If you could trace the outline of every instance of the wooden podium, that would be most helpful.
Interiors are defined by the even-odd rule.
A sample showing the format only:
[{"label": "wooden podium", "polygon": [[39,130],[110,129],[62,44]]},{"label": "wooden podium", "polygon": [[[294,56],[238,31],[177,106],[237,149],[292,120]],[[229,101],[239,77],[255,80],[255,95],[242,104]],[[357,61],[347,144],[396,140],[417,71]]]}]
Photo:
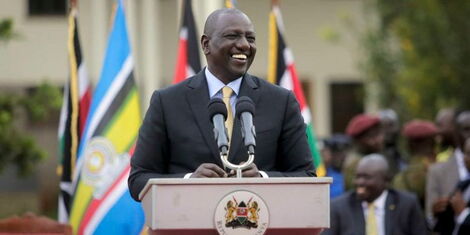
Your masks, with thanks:
[{"label": "wooden podium", "polygon": [[265,234],[318,234],[330,225],[329,185],[333,180],[328,177],[305,177],[299,178],[288,177],[284,178],[222,178],[160,179],[150,179],[139,195],[145,212],[146,224],[153,234],[262,234],[265,230]]}]

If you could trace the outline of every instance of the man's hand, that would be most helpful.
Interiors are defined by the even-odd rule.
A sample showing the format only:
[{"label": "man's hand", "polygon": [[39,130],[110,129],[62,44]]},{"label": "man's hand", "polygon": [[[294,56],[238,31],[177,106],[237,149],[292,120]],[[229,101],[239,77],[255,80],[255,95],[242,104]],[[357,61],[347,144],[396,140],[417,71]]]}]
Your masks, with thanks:
[{"label": "man's hand", "polygon": [[[242,177],[261,177],[261,174],[260,174],[258,169],[255,163],[253,163],[249,165],[248,168],[244,169],[242,172]],[[233,170],[230,171],[229,177],[233,176],[234,177],[236,176],[236,172]],[[239,163],[241,164],[245,163],[243,162]]]},{"label": "man's hand", "polygon": [[211,163],[204,163],[203,165],[202,163],[190,177],[191,178],[223,178],[227,177],[227,173],[225,171],[215,164]]},{"label": "man's hand", "polygon": [[449,198],[445,197],[437,199],[433,204],[432,207],[433,214],[436,215],[441,212],[445,211],[446,208],[448,204],[449,200]]},{"label": "man's hand", "polygon": [[461,192],[459,191],[458,191],[451,197],[450,202],[452,207],[454,211],[456,216],[457,216],[464,210],[466,206],[466,202],[464,200]]}]

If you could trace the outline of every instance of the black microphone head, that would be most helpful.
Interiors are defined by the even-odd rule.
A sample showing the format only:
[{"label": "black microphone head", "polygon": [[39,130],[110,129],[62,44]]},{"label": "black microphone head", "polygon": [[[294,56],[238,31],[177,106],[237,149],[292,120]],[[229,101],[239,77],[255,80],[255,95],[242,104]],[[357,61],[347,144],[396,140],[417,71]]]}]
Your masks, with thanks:
[{"label": "black microphone head", "polygon": [[226,120],[227,116],[227,109],[222,99],[218,98],[212,98],[208,104],[208,108],[210,119],[212,119],[214,115],[218,114],[222,114]]},{"label": "black microphone head", "polygon": [[239,97],[236,104],[236,116],[240,118],[241,113],[246,112],[248,112],[252,114],[253,115],[255,115],[255,106],[253,102],[250,98],[246,96],[241,96],[243,97]]}]

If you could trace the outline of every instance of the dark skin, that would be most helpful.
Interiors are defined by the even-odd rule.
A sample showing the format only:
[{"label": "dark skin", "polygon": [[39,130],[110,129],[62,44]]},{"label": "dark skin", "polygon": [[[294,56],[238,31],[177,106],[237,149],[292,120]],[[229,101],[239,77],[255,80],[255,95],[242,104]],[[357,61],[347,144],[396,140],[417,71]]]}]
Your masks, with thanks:
[{"label": "dark skin", "polygon": [[383,150],[384,142],[384,133],[382,128],[380,124],[377,124],[358,136],[354,139],[359,152],[363,154],[368,154],[381,152]]},{"label": "dark skin", "polygon": [[357,196],[359,199],[370,203],[377,199],[382,193],[382,192],[388,188],[389,184],[389,177],[387,177],[388,168],[388,164],[384,158],[379,155],[373,156],[367,156],[361,159],[356,169],[356,173],[354,181]]},{"label": "dark skin", "polygon": [[[234,9],[220,9],[211,14],[207,19],[204,30],[204,34],[201,38],[201,45],[207,61],[207,67],[211,73],[215,75],[219,80],[226,84],[241,77],[246,73],[254,59],[256,53],[255,34],[254,27],[250,20],[245,14],[238,10]],[[191,176],[191,178],[218,178],[233,177],[236,173],[232,170],[229,174],[217,165],[210,163],[204,163],[199,166]],[[242,177],[261,177],[258,168],[253,162],[248,168],[242,171]]]}]

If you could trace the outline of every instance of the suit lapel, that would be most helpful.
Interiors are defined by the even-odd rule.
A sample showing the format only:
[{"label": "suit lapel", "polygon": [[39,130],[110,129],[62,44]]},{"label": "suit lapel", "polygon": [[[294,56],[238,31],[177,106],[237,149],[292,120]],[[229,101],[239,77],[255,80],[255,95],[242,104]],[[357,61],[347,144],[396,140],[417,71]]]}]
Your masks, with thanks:
[{"label": "suit lapel", "polygon": [[[242,143],[243,141],[241,131],[241,123],[239,118],[235,116],[234,120],[234,124],[230,149],[229,158],[230,162],[235,163],[233,164],[238,164],[242,161],[247,161],[246,155],[246,150]],[[256,107],[259,99],[260,93],[258,89],[258,86],[252,76],[246,73],[241,84],[239,93],[238,98],[243,97],[241,96],[246,96],[252,99]]]},{"label": "suit lapel", "polygon": [[397,198],[395,194],[392,190],[389,190],[387,196],[384,210],[385,214],[384,222],[385,230],[385,235],[389,235],[393,234],[393,223],[396,219],[396,210]]},{"label": "suit lapel", "polygon": [[215,160],[218,165],[222,166],[216,141],[215,142],[213,131],[213,126],[207,111],[207,106],[209,102],[209,94],[207,82],[204,74],[204,70],[201,70],[188,84],[189,91],[186,96],[187,100],[190,106],[196,120],[201,133],[210,149]]},{"label": "suit lapel", "polygon": [[355,193],[351,193],[351,206],[353,214],[353,218],[350,218],[354,221],[355,225],[355,234],[365,234],[365,221],[363,209],[360,201]]}]

